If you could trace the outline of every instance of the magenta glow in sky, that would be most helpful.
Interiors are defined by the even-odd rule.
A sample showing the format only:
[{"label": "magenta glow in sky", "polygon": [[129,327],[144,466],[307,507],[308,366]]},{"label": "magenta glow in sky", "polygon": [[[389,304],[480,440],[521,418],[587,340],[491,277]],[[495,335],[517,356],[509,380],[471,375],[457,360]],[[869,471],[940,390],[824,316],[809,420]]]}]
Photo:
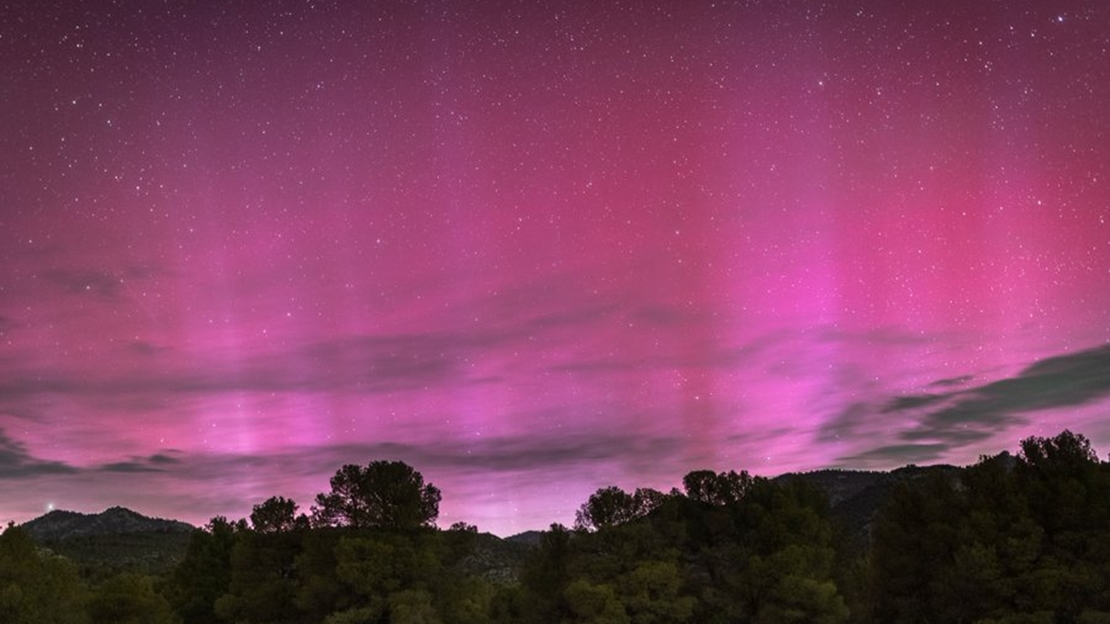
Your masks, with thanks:
[{"label": "magenta glow in sky", "polygon": [[200,524],[217,514],[238,518],[272,494],[293,497],[305,510],[341,464],[404,459],[442,489],[441,525],[461,519],[502,535],[572,521],[574,509],[601,486],[671,488],[691,469],[745,469],[763,475],[827,467],[886,469],[909,463],[963,462],[1068,428],[1087,435],[1104,454],[1110,445],[1110,7],[1088,2],[501,2],[24,2],[0,7],[0,518],[23,522],[52,506],[89,512],[117,505]]}]

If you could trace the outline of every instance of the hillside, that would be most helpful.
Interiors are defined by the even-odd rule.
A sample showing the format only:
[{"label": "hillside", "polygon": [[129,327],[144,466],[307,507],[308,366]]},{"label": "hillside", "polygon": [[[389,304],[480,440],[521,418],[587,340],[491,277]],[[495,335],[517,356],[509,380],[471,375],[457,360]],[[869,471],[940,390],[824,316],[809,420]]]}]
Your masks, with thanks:
[{"label": "hillside", "polygon": [[180,521],[148,517],[123,507],[112,507],[98,514],[87,514],[71,511],[55,510],[20,525],[31,537],[41,542],[53,542],[87,536],[98,536],[143,533],[189,533],[196,527]]},{"label": "hillside", "polygon": [[[123,507],[112,507],[98,514],[87,514],[70,511],[56,510],[23,524],[22,528],[41,545],[78,563],[87,576],[98,577],[122,571],[157,573],[170,569],[184,557],[194,527],[184,522],[148,517]],[[804,473],[790,473],[776,477],[774,481],[802,480],[825,492],[829,501],[831,517],[848,535],[866,542],[869,538],[871,523],[896,484],[921,478],[938,471],[955,477],[962,469],[946,465],[928,467],[908,466],[888,472],[827,469]],[[463,564],[467,571],[492,581],[507,581],[515,579],[528,553],[537,546],[544,532],[532,531],[503,539],[484,533],[474,543],[474,550]]]},{"label": "hillside", "polygon": [[829,502],[830,516],[852,537],[868,541],[872,520],[884,504],[896,484],[920,479],[937,472],[955,477],[964,469],[943,464],[923,467],[910,465],[889,472],[828,469],[804,473],[788,473],[775,478],[775,481],[802,480],[825,492]]},{"label": "hillside", "polygon": [[20,527],[43,547],[73,560],[87,577],[102,577],[124,571],[150,573],[161,573],[171,568],[183,558],[194,527],[184,522],[148,517],[126,508],[112,507],[98,514],[87,514],[71,511],[55,510],[25,523]]}]

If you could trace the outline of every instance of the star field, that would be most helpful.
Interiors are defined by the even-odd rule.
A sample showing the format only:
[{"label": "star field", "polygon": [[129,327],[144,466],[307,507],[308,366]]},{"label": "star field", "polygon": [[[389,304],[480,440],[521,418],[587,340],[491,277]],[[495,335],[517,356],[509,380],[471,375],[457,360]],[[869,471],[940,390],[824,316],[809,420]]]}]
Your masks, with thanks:
[{"label": "star field", "polygon": [[1069,427],[1110,448],[1110,66],[1110,10],[1088,2],[670,1],[549,4],[519,0],[364,2],[286,0],[221,5],[187,0],[43,3],[26,0],[0,6],[0,427],[0,520],[27,520],[51,506],[92,512],[116,504],[201,524],[216,513],[238,518],[273,494],[308,504],[341,464],[401,458],[444,491],[441,522],[464,520],[501,535],[572,520],[575,508],[601,486],[671,488],[690,469],[744,469],[763,475],[828,467],[889,469],[907,463],[963,463]]}]

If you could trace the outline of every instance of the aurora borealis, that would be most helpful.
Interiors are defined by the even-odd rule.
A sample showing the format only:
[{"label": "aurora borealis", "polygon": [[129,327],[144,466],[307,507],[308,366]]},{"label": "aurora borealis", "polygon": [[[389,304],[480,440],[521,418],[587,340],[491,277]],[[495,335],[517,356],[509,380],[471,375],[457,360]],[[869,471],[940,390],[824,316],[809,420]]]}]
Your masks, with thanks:
[{"label": "aurora borealis", "polygon": [[215,514],[240,517],[271,494],[293,497],[305,510],[340,464],[405,460],[443,490],[440,525],[462,520],[502,535],[572,520],[574,509],[601,486],[670,488],[692,469],[743,469],[763,475],[828,467],[887,469],[910,463],[969,463],[1032,435],[1083,432],[1104,455],[1110,447],[1110,7],[1088,2],[676,1],[511,1],[38,2],[23,0],[0,7],[0,519],[26,521],[51,506],[91,512],[113,505],[201,524]]}]

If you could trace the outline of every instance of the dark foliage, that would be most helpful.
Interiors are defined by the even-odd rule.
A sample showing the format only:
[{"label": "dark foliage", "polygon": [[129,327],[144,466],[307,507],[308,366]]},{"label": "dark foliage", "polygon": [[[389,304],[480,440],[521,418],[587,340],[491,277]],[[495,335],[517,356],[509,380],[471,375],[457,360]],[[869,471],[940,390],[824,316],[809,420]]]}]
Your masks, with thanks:
[{"label": "dark foliage", "polygon": [[87,514],[56,510],[26,523],[19,527],[39,545],[74,562],[85,579],[98,582],[125,572],[146,575],[166,574],[184,558],[194,527],[182,522],[147,517],[128,509],[114,507],[98,514]]},{"label": "dark foliage", "polygon": [[320,526],[347,526],[358,528],[409,529],[419,527],[433,526],[438,514],[438,507],[441,497],[440,491],[433,485],[424,483],[423,476],[405,463],[397,461],[373,461],[365,467],[346,465],[339,469],[330,481],[331,492],[318,494],[313,512],[316,524]]},{"label": "dark foliage", "polygon": [[582,505],[574,531],[559,525],[504,541],[463,522],[442,531],[431,528],[440,494],[411,468],[391,469],[355,486],[372,468],[338,472],[331,492],[355,499],[373,490],[403,509],[356,510],[334,522],[310,524],[290,500],[276,496],[254,507],[250,523],[217,518],[192,534],[180,562],[165,574],[75,566],[69,559],[38,547],[27,532],[12,526],[0,536],[0,622],[304,623],[561,624],[579,622],[627,624],[682,622],[836,623],[1110,623],[1110,464],[1100,462],[1085,437],[1066,431],[1056,437],[1025,439],[1017,456],[1003,453],[968,467],[909,467],[889,473],[822,472],[767,479],[736,473],[693,472],[684,479],[685,492],[602,488]]}]

